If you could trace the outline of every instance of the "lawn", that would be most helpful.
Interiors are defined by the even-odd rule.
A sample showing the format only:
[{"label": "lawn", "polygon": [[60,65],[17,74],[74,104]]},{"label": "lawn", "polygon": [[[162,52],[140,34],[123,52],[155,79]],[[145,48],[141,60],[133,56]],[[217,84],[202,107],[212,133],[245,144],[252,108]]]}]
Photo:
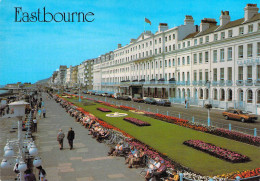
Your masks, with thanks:
[{"label": "lawn", "polygon": [[[152,147],[158,151],[165,154],[173,160],[181,164],[181,165],[189,168],[195,172],[204,175],[212,176],[235,171],[239,171],[257,168],[260,166],[260,151],[259,147],[254,146],[221,137],[206,133],[197,131],[191,129],[168,123],[155,119],[127,111],[125,111],[107,106],[97,103],[84,106],[83,105],[86,100],[83,100],[81,104],[75,99],[67,99],[70,101],[83,108],[87,111],[93,114],[99,118],[120,129],[126,132],[142,142]],[[183,145],[183,142],[192,139],[198,139],[208,143],[234,151],[247,156],[252,160],[246,163],[232,163],[222,160],[203,152],[199,151],[187,146]],[[151,124],[151,126],[139,127],[123,120],[124,117],[114,118],[106,117],[106,113],[97,110],[96,107],[103,107],[109,109],[113,112],[127,113],[129,117],[133,117],[142,120]]]}]

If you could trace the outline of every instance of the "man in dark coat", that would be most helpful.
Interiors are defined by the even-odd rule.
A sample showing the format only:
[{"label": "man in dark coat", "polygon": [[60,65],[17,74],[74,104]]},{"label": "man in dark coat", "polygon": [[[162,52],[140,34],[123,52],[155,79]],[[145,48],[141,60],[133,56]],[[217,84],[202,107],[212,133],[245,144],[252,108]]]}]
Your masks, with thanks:
[{"label": "man in dark coat", "polygon": [[73,148],[73,141],[75,137],[75,134],[73,130],[72,129],[71,127],[70,130],[68,132],[67,136],[68,142],[70,146],[70,150],[74,149]]}]

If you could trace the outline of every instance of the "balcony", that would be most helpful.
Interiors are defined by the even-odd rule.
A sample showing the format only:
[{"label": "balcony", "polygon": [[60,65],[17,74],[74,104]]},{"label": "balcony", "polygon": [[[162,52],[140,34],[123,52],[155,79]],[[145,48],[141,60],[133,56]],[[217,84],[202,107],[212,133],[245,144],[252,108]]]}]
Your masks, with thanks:
[{"label": "balcony", "polygon": [[253,86],[253,80],[252,79],[248,79],[246,80],[245,81],[245,85],[248,86]]},{"label": "balcony", "polygon": [[243,86],[244,84],[244,80],[237,80],[236,83],[237,86]]},{"label": "balcony", "polygon": [[198,83],[199,86],[204,86],[205,85],[205,81],[199,80]]},{"label": "balcony", "polygon": [[212,81],[212,86],[218,86],[219,84],[219,82],[217,81]]},{"label": "balcony", "polygon": [[232,86],[233,85],[233,81],[231,80],[226,80],[226,85],[228,86]]},{"label": "balcony", "polygon": [[193,81],[192,84],[194,85],[198,85],[198,81]]},{"label": "balcony", "polygon": [[219,86],[225,86],[225,81],[224,80],[220,80],[219,82]]},{"label": "balcony", "polygon": [[185,81],[176,81],[176,85],[185,85]]},{"label": "balcony", "polygon": [[256,80],[255,81],[255,86],[260,86],[260,79]]},{"label": "balcony", "polygon": [[190,81],[188,81],[190,80],[186,81],[186,85],[190,85]]}]

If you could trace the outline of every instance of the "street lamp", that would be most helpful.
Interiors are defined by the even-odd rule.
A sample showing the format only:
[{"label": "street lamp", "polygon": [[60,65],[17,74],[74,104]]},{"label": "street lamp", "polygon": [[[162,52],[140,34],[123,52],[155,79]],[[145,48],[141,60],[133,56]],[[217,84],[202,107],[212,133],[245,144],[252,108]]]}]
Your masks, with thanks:
[{"label": "street lamp", "polygon": [[204,108],[205,107],[207,110],[208,108],[208,126],[212,125],[211,124],[210,121],[211,123],[210,116],[210,109],[212,108],[212,104],[205,104]]}]

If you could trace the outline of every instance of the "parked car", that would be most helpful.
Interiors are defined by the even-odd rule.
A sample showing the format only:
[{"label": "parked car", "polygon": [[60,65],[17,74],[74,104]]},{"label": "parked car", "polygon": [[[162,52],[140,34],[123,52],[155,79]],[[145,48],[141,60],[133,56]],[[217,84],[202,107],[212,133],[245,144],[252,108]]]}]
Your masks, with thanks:
[{"label": "parked car", "polygon": [[102,95],[103,97],[107,97],[107,94],[109,93],[103,93]]},{"label": "parked car", "polygon": [[169,100],[165,99],[160,99],[156,101],[156,104],[159,106],[171,106],[171,102]]},{"label": "parked car", "polygon": [[229,109],[231,110],[226,110],[226,111],[222,113],[226,120],[230,119],[239,120],[242,122],[247,122],[245,121],[252,122],[253,122],[259,118],[255,115],[249,114],[248,112],[236,109]]},{"label": "parked car", "polygon": [[78,94],[78,92],[76,91],[72,92],[75,94]]},{"label": "parked car", "polygon": [[133,102],[144,103],[144,99],[140,97],[136,97],[131,100],[135,101]]},{"label": "parked car", "polygon": [[83,94],[87,94],[87,91],[82,91]]},{"label": "parked car", "polygon": [[131,98],[129,96],[125,95],[124,95],[119,98],[122,100],[131,101]]},{"label": "parked car", "polygon": [[144,102],[147,104],[156,104],[156,100],[153,98],[146,98],[145,100],[144,98]]}]

